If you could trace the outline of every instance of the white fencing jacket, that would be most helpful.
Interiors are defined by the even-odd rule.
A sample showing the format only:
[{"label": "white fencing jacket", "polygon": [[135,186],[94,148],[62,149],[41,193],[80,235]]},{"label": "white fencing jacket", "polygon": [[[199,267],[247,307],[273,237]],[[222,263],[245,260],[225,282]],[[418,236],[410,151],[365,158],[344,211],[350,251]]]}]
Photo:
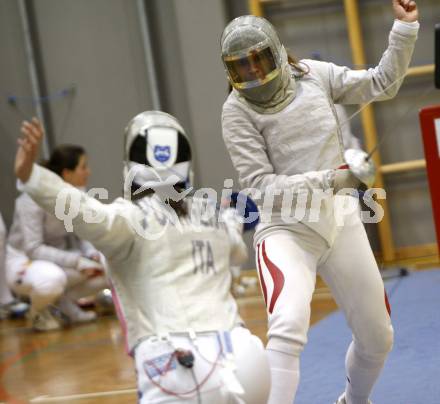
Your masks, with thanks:
[{"label": "white fencing jacket", "polygon": [[[311,60],[302,60],[310,69],[310,72],[297,81],[297,94],[293,101],[281,111],[273,114],[260,114],[239,100],[236,90],[232,91],[223,106],[222,119],[223,138],[239,177],[242,188],[254,188],[263,194],[256,201],[261,210],[264,196],[272,190],[290,190],[295,195],[302,192],[311,192],[315,189],[327,190],[333,187],[334,170],[344,164],[342,139],[333,103],[348,104],[359,104],[390,99],[396,95],[406,73],[413,51],[419,27],[419,22],[407,23],[396,20],[389,36],[389,45],[376,68],[365,70],[353,70],[330,63]],[[334,198],[330,196],[322,204],[320,221],[311,223],[307,218],[303,220],[305,224],[313,229],[330,242],[335,238],[335,228],[332,211]],[[275,227],[283,227],[292,228],[295,224],[287,225],[281,217],[282,196],[275,196],[273,213],[269,220],[259,225],[255,237],[256,242]]]},{"label": "white fencing jacket", "polygon": [[222,215],[223,223],[216,220],[203,220],[197,216],[200,211],[191,209],[189,218],[170,222],[170,218],[157,197],[145,197],[137,204],[118,197],[112,204],[104,204],[62,181],[61,177],[35,164],[31,177],[23,187],[38,205],[48,212],[55,212],[58,195],[70,194],[70,201],[64,211],[73,210],[79,214],[73,219],[73,230],[81,238],[89,241],[104,254],[108,261],[109,273],[116,297],[116,308],[127,337],[128,352],[132,352],[137,343],[148,336],[190,330],[198,331],[229,330],[241,322],[236,303],[230,293],[231,281],[230,265],[244,262],[247,258],[247,251],[242,236],[242,226],[233,209],[226,209]]},{"label": "white fencing jacket", "polygon": [[[12,226],[11,226],[8,239],[7,256],[8,261],[18,256],[23,256],[30,260],[45,260],[56,264],[63,268],[76,268],[80,256],[88,256],[98,252],[90,243],[79,239],[73,233],[68,233],[61,222],[51,213],[46,212],[32,200],[30,196],[23,192],[16,200]],[[8,265],[8,270],[15,270]]]}]

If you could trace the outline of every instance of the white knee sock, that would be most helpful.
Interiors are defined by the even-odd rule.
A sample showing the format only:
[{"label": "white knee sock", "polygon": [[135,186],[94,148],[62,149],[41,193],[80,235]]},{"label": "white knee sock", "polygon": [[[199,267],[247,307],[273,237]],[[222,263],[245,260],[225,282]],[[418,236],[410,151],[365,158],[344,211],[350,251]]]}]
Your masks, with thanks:
[{"label": "white knee sock", "polygon": [[374,360],[362,358],[357,352],[352,341],[347,351],[345,364],[346,364],[347,379],[346,388],[346,404],[367,404],[370,393],[384,365],[385,359]]},{"label": "white knee sock", "polygon": [[285,353],[268,349],[267,348],[267,353],[269,361],[271,373],[271,390],[268,404],[292,404],[295,396],[299,381],[300,372],[299,369],[299,357]]}]

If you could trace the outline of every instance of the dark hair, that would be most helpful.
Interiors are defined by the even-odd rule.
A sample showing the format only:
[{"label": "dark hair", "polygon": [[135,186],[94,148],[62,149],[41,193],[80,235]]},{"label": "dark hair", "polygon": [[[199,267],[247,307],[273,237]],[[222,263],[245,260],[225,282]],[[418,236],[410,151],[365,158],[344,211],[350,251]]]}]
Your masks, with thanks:
[{"label": "dark hair", "polygon": [[80,146],[76,145],[65,144],[56,147],[51,154],[50,158],[42,163],[44,167],[61,176],[64,169],[73,170],[78,166],[81,156],[86,154],[85,150]]},{"label": "dark hair", "polygon": [[298,71],[300,77],[302,77],[310,72],[310,67],[306,64],[299,61],[293,54],[290,50],[287,51],[288,57],[288,61],[289,65],[293,67],[296,71]]}]

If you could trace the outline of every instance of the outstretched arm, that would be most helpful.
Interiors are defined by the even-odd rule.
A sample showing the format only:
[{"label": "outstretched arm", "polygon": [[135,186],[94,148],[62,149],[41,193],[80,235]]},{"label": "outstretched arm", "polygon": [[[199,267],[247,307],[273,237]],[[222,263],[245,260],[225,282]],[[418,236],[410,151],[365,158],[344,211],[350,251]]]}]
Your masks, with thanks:
[{"label": "outstretched arm", "polygon": [[18,147],[15,160],[15,173],[17,177],[22,183],[26,183],[32,174],[33,166],[38,156],[40,144],[44,135],[44,131],[38,119],[34,117],[31,122],[25,121],[22,123],[21,130],[23,137],[18,139]]},{"label": "outstretched arm", "polygon": [[17,177],[23,184],[23,189],[38,205],[51,214],[56,213],[57,201],[61,195],[66,202],[61,211],[76,212],[76,216],[72,218],[72,229],[79,237],[91,242],[110,259],[124,259],[130,251],[135,238],[135,233],[130,223],[130,211],[125,203],[104,204],[66,183],[57,174],[35,164],[40,144],[44,135],[44,131],[39,121],[35,117],[29,122],[24,122],[21,128],[23,136],[18,142],[19,146],[16,154],[15,165],[15,172]]},{"label": "outstretched arm", "polygon": [[419,28],[418,17],[418,10],[415,1],[409,0],[393,0],[392,5],[396,19],[389,36],[389,44],[378,65],[367,70],[354,70],[331,63],[316,62],[317,72],[323,75],[324,83],[328,84],[330,96],[335,103],[348,104],[357,104],[390,99],[396,95],[405,77],[413,52]]}]

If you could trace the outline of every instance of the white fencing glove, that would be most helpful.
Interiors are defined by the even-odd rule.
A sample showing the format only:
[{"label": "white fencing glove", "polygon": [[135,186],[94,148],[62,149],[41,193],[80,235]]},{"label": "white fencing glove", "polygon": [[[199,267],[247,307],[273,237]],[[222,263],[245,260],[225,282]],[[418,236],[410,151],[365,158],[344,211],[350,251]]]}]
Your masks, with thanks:
[{"label": "white fencing glove", "polygon": [[350,169],[336,169],[335,172],[333,187],[335,195],[341,190],[345,188],[354,189],[358,191],[364,191],[367,189],[366,185],[359,180],[351,171]]}]

